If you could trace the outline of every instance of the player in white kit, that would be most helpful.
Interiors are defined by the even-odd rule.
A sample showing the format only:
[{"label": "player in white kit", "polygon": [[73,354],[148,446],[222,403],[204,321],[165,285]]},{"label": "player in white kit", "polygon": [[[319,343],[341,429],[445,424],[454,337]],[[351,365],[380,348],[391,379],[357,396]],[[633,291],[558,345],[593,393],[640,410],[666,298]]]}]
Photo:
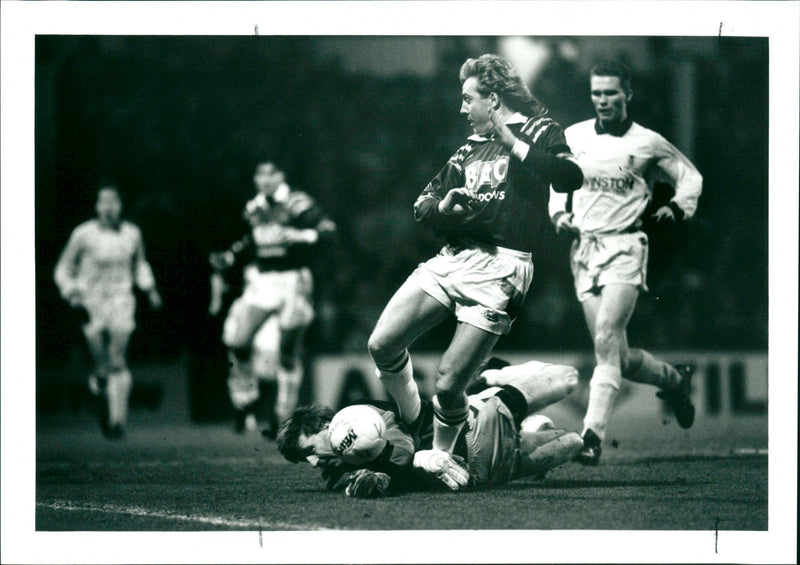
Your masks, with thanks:
[{"label": "player in white kit", "polygon": [[694,407],[690,399],[692,368],[685,366],[673,367],[643,350],[629,348],[626,330],[640,292],[647,290],[648,237],[641,229],[641,218],[651,200],[654,182],[664,182],[674,186],[674,195],[668,204],[656,210],[654,216],[657,222],[671,222],[691,218],[695,213],[702,188],[702,177],[691,162],[661,135],[632,121],[626,107],[632,96],[629,69],[617,63],[604,63],[594,67],[590,74],[591,98],[597,118],[575,124],[565,130],[567,141],[584,173],[583,187],[572,194],[570,203],[566,195],[553,191],[549,205],[551,218],[558,232],[576,235],[569,256],[576,289],[594,345],[596,365],[591,379],[589,403],[583,425],[584,447],[575,460],[588,465],[598,465],[603,440],[622,378],[659,387],[658,395],[670,404],[680,426],[688,429],[694,422]]},{"label": "player in white kit", "polygon": [[141,232],[135,224],[121,219],[122,201],[117,187],[105,184],[98,190],[95,209],[98,217],[82,223],[74,229],[55,267],[54,278],[61,295],[72,307],[85,309],[89,319],[82,327],[93,361],[93,372],[89,379],[89,389],[106,402],[100,419],[104,434],[113,439],[123,435],[128,413],[128,401],[133,379],[127,364],[126,353],[130,337],[135,328],[135,313],[136,301],[133,292],[134,283],[146,294],[152,307],[157,309],[162,305],[151,268],[146,259]]}]

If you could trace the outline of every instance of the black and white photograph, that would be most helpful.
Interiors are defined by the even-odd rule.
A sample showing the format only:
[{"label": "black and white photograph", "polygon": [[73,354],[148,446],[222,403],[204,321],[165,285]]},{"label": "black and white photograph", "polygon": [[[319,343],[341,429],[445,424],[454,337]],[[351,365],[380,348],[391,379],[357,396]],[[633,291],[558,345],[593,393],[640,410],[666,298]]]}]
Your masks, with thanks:
[{"label": "black and white photograph", "polygon": [[53,2],[2,1],[2,545],[2,563],[793,563],[797,553],[798,169],[800,2],[455,1],[440,2]]}]

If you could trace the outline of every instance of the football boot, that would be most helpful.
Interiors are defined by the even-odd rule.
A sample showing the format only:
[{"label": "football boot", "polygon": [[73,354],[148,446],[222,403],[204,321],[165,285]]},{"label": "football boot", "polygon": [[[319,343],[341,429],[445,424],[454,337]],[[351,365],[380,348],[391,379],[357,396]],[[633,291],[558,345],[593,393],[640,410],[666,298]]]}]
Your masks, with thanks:
[{"label": "football boot", "polygon": [[602,452],[600,438],[589,428],[583,436],[583,447],[575,456],[574,460],[582,465],[591,466],[597,466]]},{"label": "football boot", "polygon": [[671,408],[680,427],[686,429],[690,428],[693,424],[695,416],[695,408],[691,399],[691,383],[695,367],[690,365],[676,365],[675,368],[681,376],[681,381],[675,389],[669,390],[662,390],[656,393],[658,397],[664,400]]}]

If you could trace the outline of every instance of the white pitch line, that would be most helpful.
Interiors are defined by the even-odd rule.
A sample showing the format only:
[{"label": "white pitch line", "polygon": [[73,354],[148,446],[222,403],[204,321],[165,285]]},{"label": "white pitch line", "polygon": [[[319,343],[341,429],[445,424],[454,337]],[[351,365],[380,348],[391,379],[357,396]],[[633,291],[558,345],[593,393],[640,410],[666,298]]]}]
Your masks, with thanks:
[{"label": "white pitch line", "polygon": [[738,456],[761,455],[768,455],[768,449],[762,448],[736,448],[731,450],[731,454]]},{"label": "white pitch line", "polygon": [[48,503],[38,502],[36,506],[56,510],[93,512],[155,518],[237,528],[243,528],[254,531],[275,530],[320,531],[334,529],[313,524],[305,525],[281,522],[274,522],[259,520],[243,520],[231,519],[218,516],[186,515],[154,510],[150,510],[134,506],[126,507],[109,504],[98,505],[65,501],[57,501]]},{"label": "white pitch line", "polygon": [[[90,468],[112,468],[116,467],[133,468],[144,468],[167,467],[186,466],[187,462],[183,460],[142,460],[133,462],[123,461],[95,461],[83,462],[79,465]],[[266,463],[287,463],[281,456],[267,456],[262,459],[238,456],[234,457],[207,457],[199,456],[193,458],[191,462],[215,465],[260,465]],[[41,461],[36,464],[43,469],[62,469],[75,467],[76,463],[72,461]]]}]

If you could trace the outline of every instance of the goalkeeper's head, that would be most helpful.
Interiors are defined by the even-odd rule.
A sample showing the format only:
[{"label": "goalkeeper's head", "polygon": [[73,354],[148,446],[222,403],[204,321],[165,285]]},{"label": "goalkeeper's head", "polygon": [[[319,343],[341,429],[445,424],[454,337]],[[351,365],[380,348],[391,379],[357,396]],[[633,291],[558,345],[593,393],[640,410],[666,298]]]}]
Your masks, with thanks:
[{"label": "goalkeeper's head", "polygon": [[308,405],[296,408],[289,417],[281,423],[276,436],[276,443],[281,454],[289,461],[294,463],[306,461],[316,466],[320,458],[331,457],[335,456],[330,446],[328,435],[328,427],[335,413],[331,408],[319,405]]}]

